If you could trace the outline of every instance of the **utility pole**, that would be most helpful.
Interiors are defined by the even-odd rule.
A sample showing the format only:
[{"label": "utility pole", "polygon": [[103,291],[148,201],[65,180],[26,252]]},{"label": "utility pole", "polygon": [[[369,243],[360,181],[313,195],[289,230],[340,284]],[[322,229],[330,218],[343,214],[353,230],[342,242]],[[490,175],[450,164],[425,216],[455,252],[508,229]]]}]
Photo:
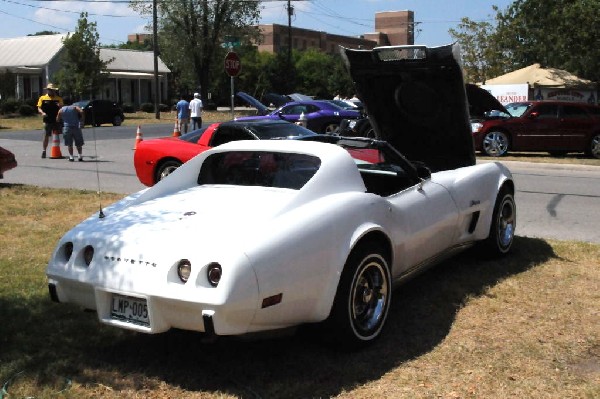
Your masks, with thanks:
[{"label": "utility pole", "polygon": [[158,57],[159,53],[158,48],[157,20],[157,0],[153,0],[153,50],[154,72],[154,77],[155,95],[154,99],[155,115],[156,119],[160,119],[160,97],[161,91],[159,86],[158,65]]},{"label": "utility pole", "polygon": [[291,0],[287,0],[288,22],[288,52],[287,56],[288,68],[291,68],[291,63],[292,43],[292,32],[291,19],[294,12],[293,6],[291,4]]}]

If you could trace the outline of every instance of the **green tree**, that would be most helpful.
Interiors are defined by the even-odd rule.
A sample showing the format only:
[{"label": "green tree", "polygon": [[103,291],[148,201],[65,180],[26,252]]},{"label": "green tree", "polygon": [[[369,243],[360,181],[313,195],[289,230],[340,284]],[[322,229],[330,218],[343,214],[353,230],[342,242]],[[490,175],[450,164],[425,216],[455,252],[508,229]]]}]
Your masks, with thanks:
[{"label": "green tree", "polygon": [[463,67],[465,75],[465,81],[475,83],[484,82],[488,79],[504,73],[502,57],[498,57],[498,53],[494,47],[493,40],[494,26],[490,23],[486,21],[478,22],[465,17],[461,19],[461,22],[456,29],[450,29],[449,32],[453,39],[460,44]]},{"label": "green tree", "polygon": [[600,29],[600,19],[597,14],[600,9],[600,0],[556,0],[552,1],[540,0],[515,0],[506,10],[496,12],[497,27],[493,38],[498,46],[498,51],[507,56],[512,62],[513,69],[539,63],[546,66],[564,69],[581,77],[596,81],[600,80],[600,70],[597,63],[600,58],[600,46],[598,46],[598,33]]},{"label": "green tree", "polygon": [[47,31],[40,31],[33,34],[29,34],[26,36],[33,36],[50,35],[59,34],[59,32],[49,31],[45,30]]},{"label": "green tree", "polygon": [[64,46],[64,50],[60,61],[61,67],[60,71],[55,74],[54,79],[59,85],[63,94],[72,96],[74,98],[80,98],[88,96],[94,96],[107,81],[108,77],[107,64],[111,61],[105,62],[100,59],[99,36],[96,29],[96,23],[88,21],[88,13],[82,12],[78,21],[78,25],[74,33],[69,35],[63,40]]},{"label": "green tree", "polygon": [[298,83],[296,87],[297,91],[306,94],[313,95],[318,98],[332,98],[333,96],[330,91],[329,84],[329,79],[333,70],[334,61],[332,56],[315,49],[309,49],[299,53],[299,59],[295,61],[295,64],[298,75]]},{"label": "green tree", "polygon": [[117,44],[105,45],[101,46],[104,48],[123,49],[130,50],[149,51],[153,51],[153,45],[152,40],[148,39],[144,39],[143,43],[127,41],[128,42]]},{"label": "green tree", "polygon": [[[260,15],[259,1],[209,0],[174,0],[170,1],[160,1],[157,12],[158,16],[158,40],[161,58],[171,69],[176,80],[176,89],[183,91],[199,89],[205,99],[211,83],[211,74],[217,70],[222,71],[223,67],[222,61],[226,50],[220,47],[226,36],[237,37],[243,44],[258,40],[259,34],[257,25]],[[143,15],[152,15],[152,5],[145,1],[136,0],[131,3],[133,8]]]}]

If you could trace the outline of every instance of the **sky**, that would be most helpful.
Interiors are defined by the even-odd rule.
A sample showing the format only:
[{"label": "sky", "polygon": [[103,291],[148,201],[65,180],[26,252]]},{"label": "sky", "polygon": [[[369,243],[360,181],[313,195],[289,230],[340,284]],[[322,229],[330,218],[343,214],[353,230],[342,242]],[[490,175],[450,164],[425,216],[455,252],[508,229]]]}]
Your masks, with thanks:
[{"label": "sky", "polygon": [[[416,21],[415,43],[430,46],[449,44],[452,40],[448,32],[450,28],[456,28],[462,18],[467,17],[475,21],[486,21],[493,22],[494,12],[492,6],[496,4],[502,11],[511,4],[513,0],[292,0],[293,11],[292,26],[348,36],[357,36],[375,31],[374,24],[374,13],[382,11],[412,10]],[[127,34],[144,33],[149,20],[141,17],[129,8],[127,0],[65,0],[59,1],[37,0],[0,0],[0,39],[18,37],[46,30],[63,33],[75,30],[80,11],[88,11],[89,21],[96,22],[101,44],[109,45],[127,42]],[[287,0],[262,0],[261,23],[288,25]]]}]

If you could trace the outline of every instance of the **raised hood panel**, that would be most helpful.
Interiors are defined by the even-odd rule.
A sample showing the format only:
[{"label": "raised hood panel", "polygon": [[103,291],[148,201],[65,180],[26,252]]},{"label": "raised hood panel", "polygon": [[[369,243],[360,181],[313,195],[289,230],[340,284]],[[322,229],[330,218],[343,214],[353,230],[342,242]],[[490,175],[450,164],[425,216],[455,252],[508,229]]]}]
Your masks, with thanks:
[{"label": "raised hood panel", "polygon": [[357,93],[363,102],[374,128],[382,139],[387,141],[410,160],[423,162],[434,171],[452,169],[475,164],[475,155],[469,118],[468,107],[457,45],[450,45],[441,47],[409,46],[378,47],[372,50],[361,50],[343,49],[342,54],[355,85]]}]

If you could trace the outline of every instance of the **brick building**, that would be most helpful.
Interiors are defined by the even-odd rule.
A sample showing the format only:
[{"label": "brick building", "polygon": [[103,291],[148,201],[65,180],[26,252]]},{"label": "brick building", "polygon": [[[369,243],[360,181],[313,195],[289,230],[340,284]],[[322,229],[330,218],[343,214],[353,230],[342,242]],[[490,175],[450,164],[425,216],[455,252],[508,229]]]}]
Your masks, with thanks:
[{"label": "brick building", "polygon": [[332,54],[338,52],[338,46],[371,49],[378,46],[414,44],[414,11],[388,11],[386,12],[379,12],[375,14],[375,26],[376,32],[366,33],[359,37],[335,35],[324,32],[300,28],[292,26],[290,31],[289,26],[274,24],[264,24],[258,25],[262,35],[262,41],[258,46],[259,51],[275,53],[287,51],[291,32],[291,48],[299,50],[305,50],[311,48],[315,48],[327,53]]}]

